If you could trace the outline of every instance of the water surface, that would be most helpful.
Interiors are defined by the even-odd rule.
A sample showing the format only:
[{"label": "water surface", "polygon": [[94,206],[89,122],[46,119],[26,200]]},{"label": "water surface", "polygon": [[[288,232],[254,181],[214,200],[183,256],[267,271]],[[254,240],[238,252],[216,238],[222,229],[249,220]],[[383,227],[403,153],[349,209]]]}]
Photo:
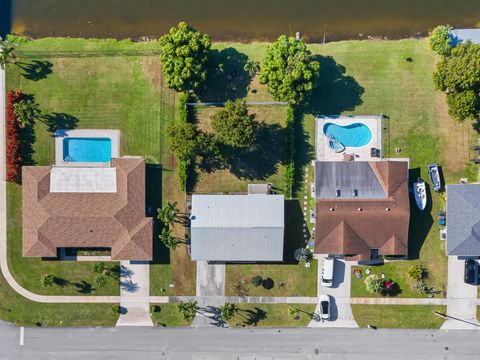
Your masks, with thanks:
[{"label": "water surface", "polygon": [[[422,35],[437,24],[448,23],[456,27],[471,27],[480,24],[480,0],[298,0],[294,1],[278,0],[247,0],[239,1],[225,0],[1,0],[7,9],[10,1],[12,13],[11,24],[13,32],[34,37],[58,36],[106,37],[125,38],[156,37],[164,33],[173,25],[184,19],[202,31],[209,33],[216,40],[236,40],[243,41],[275,39],[280,34],[294,34],[298,30],[310,41],[323,41],[324,36],[327,41],[351,38],[364,38],[368,36],[395,38],[416,35]],[[3,20],[4,26],[9,21]]]}]

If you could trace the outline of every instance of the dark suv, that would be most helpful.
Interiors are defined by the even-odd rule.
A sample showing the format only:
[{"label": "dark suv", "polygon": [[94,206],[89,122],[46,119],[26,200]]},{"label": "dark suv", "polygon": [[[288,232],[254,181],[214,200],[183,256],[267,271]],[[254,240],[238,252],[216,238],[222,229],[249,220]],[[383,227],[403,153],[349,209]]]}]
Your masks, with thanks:
[{"label": "dark suv", "polygon": [[470,284],[476,285],[477,284],[478,276],[478,265],[476,261],[471,259],[465,261],[465,275],[464,279],[465,283]]}]

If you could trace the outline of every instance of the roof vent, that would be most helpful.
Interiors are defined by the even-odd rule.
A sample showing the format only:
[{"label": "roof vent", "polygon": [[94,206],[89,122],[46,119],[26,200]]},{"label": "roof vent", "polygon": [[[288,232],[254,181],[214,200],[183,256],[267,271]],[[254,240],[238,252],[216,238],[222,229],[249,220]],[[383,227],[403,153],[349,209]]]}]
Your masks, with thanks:
[{"label": "roof vent", "polygon": [[358,189],[353,189],[352,194],[353,197],[358,197]]},{"label": "roof vent", "polygon": [[334,208],[329,208],[329,211],[334,211]]},{"label": "roof vent", "polygon": [[363,209],[359,207],[357,210],[359,211],[359,212],[363,210]]},{"label": "roof vent", "polygon": [[336,189],[335,191],[336,197],[340,197],[341,196],[341,192],[340,189]]},{"label": "roof vent", "polygon": [[390,211],[390,208],[388,207],[384,209],[387,211]]}]

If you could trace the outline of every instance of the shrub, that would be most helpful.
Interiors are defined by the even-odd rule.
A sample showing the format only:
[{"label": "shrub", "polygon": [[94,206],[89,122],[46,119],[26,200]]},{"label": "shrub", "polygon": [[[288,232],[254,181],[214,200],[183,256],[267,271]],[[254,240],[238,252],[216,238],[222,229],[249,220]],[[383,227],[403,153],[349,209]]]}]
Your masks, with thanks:
[{"label": "shrub", "polygon": [[251,278],[251,284],[256,287],[257,287],[261,285],[263,281],[263,278],[259,275],[257,275]]},{"label": "shrub", "polygon": [[161,307],[158,305],[150,305],[150,312],[153,313],[157,313],[161,311]]},{"label": "shrub", "polygon": [[94,277],[94,285],[99,288],[105,287],[107,283],[107,278],[105,275],[99,274]]},{"label": "shrub", "polygon": [[120,314],[121,310],[121,309],[120,305],[116,304],[114,304],[111,306],[111,310],[113,314]]},{"label": "shrub", "polygon": [[411,279],[418,282],[419,281],[423,279],[425,277],[426,271],[420,264],[419,264],[411,266],[408,270],[408,274]]},{"label": "shrub", "polygon": [[450,35],[452,28],[450,25],[440,25],[433,29],[429,37],[429,43],[432,50],[443,56],[449,56],[452,49],[452,39]]},{"label": "shrub", "polygon": [[55,283],[55,276],[51,274],[46,274],[42,276],[41,283],[43,287],[50,287],[54,285]]},{"label": "shrub", "polygon": [[21,168],[23,159],[21,153],[21,144],[19,123],[17,122],[14,107],[21,99],[23,95],[19,92],[15,92],[11,91],[7,93],[6,116],[6,126],[7,144],[6,153],[7,171],[6,180],[9,181],[19,183],[21,182]]},{"label": "shrub", "polygon": [[366,290],[371,293],[379,292],[383,289],[383,285],[384,281],[382,278],[377,275],[372,274],[366,277],[365,282]]},{"label": "shrub", "polygon": [[93,266],[93,272],[98,273],[102,273],[106,267],[105,263],[101,262],[95,262]]}]

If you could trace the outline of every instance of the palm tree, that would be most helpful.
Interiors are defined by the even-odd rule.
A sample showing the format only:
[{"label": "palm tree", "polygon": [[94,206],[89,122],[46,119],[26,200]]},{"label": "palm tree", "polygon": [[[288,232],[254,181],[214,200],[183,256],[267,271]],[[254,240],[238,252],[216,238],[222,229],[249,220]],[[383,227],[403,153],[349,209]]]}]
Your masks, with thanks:
[{"label": "palm tree", "polygon": [[105,275],[99,274],[94,277],[94,283],[96,287],[100,288],[105,287],[107,283],[107,279]]},{"label": "palm tree", "polygon": [[225,321],[228,321],[239,312],[239,309],[235,304],[231,303],[225,303],[224,305],[220,307],[220,311],[221,319]]},{"label": "palm tree", "polygon": [[0,65],[1,69],[5,69],[6,64],[11,63],[16,63],[16,59],[15,48],[17,45],[12,43],[8,40],[7,39],[3,40],[0,36]]},{"label": "palm tree", "polygon": [[244,69],[248,74],[251,78],[260,70],[260,65],[258,61],[249,60],[245,63],[244,68]]},{"label": "palm tree", "polygon": [[177,238],[173,236],[172,231],[167,227],[165,227],[159,236],[160,239],[168,249],[173,250],[175,250],[180,242]]},{"label": "palm tree", "polygon": [[298,314],[299,310],[296,306],[293,305],[288,308],[288,315],[290,316],[294,316]]},{"label": "palm tree", "polygon": [[41,282],[43,287],[50,287],[54,285],[55,281],[55,276],[51,274],[46,274],[42,276]]},{"label": "palm tree", "polygon": [[198,301],[190,301],[188,302],[181,302],[177,304],[177,308],[178,312],[182,314],[184,320],[188,321],[192,319],[195,315],[198,309],[197,302]]},{"label": "palm tree", "polygon": [[18,102],[14,104],[14,112],[16,116],[16,120],[18,121],[20,127],[23,128],[34,123],[35,119],[39,116],[41,112],[37,103],[30,99],[27,100],[23,99]]},{"label": "palm tree", "polygon": [[164,207],[158,209],[157,208],[158,214],[157,218],[162,221],[165,225],[168,225],[176,221],[178,216],[179,210],[177,207],[177,202],[167,202]]}]

